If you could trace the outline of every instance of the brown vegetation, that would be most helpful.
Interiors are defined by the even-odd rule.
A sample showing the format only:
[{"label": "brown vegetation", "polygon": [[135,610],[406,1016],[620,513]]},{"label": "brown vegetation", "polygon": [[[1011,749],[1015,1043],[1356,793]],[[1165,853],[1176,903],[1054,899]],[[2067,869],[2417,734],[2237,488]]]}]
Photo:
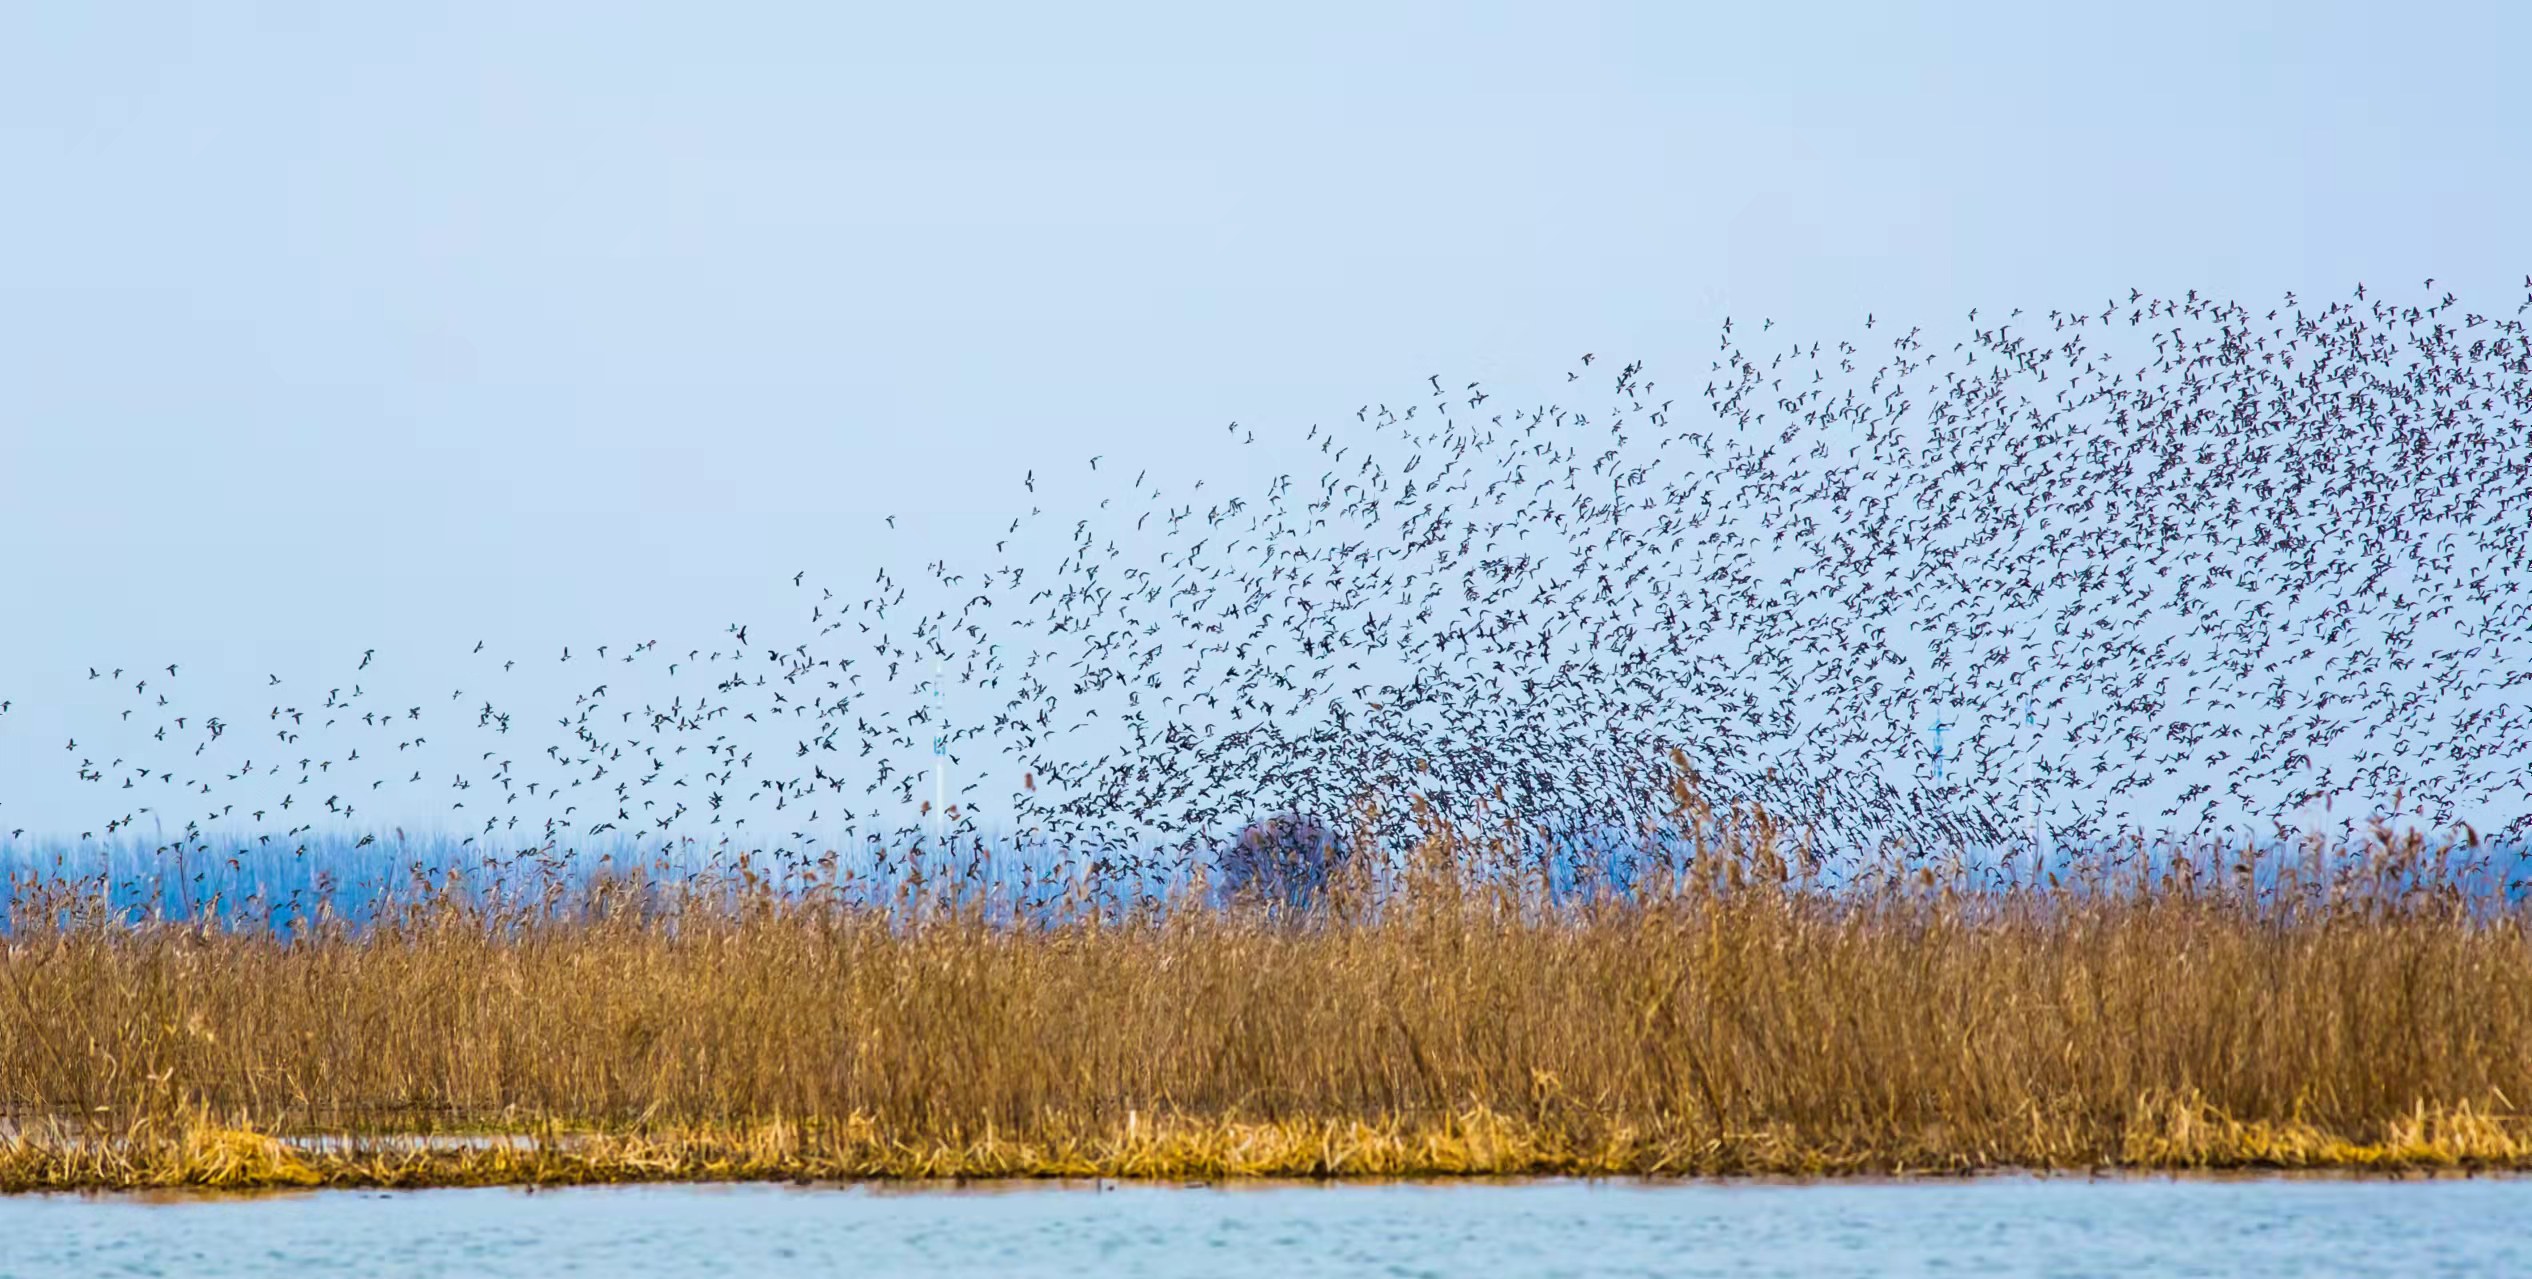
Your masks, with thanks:
[{"label": "brown vegetation", "polygon": [[1699,847],[1624,895],[1551,900],[1496,841],[1434,830],[1386,876],[1353,861],[1308,915],[1213,908],[1201,889],[1060,924],[1014,924],[973,903],[878,909],[742,882],[644,884],[645,910],[622,910],[623,884],[484,907],[426,892],[387,925],[284,938],[173,920],[133,926],[22,892],[0,972],[0,1186],[424,1184],[728,1177],[1155,1176],[1962,1171],[1993,1167],[2532,1166],[2532,952],[2525,914],[2484,883],[2469,850],[2384,838],[2362,856],[2252,866],[2238,852],[2092,859],[2027,888],[1897,855],[1824,888],[1764,814],[1713,813],[1683,796]]}]

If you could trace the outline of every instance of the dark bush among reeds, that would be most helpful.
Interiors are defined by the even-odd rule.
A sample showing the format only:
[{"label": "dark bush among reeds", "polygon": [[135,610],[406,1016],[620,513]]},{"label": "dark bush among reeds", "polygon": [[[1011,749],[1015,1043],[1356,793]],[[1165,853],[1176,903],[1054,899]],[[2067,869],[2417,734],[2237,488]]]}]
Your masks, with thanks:
[{"label": "dark bush among reeds", "polygon": [[1301,813],[1283,813],[1249,824],[1216,855],[1213,882],[1222,904],[1268,906],[1302,911],[1310,907],[1343,861],[1349,846],[1327,822]]}]

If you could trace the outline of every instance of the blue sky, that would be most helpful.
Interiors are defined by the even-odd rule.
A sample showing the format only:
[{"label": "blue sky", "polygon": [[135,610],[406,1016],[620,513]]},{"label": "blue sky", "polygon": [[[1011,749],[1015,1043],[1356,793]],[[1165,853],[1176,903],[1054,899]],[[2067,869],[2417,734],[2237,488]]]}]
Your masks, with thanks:
[{"label": "blue sky", "polygon": [[[181,661],[249,693],[263,672],[341,666],[372,646],[424,672],[488,635],[528,648],[609,633],[702,633],[780,607],[793,570],[852,576],[964,546],[1021,498],[1020,476],[1102,453],[1235,484],[1303,463],[1302,427],[1444,376],[1543,385],[1581,349],[1692,367],[1726,313],[1836,338],[1873,313],[1939,323],[1973,306],[2088,304],[2129,287],[2257,298],[2427,277],[2494,302],[2514,298],[2532,189],[2518,84],[2532,24],[2509,5],[1370,5],[1100,7],[548,4],[530,5],[17,5],[0,25],[0,645],[0,814],[43,817],[64,734],[94,715],[85,666]],[[1260,426],[1259,449],[1220,441],[1231,418]]]}]

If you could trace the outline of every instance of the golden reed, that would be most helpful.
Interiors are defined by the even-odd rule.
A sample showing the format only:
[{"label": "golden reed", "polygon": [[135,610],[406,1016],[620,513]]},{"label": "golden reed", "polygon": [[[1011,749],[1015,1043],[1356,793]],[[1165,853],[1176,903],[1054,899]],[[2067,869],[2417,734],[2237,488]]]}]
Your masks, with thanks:
[{"label": "golden reed", "polygon": [[1706,809],[1683,785],[1680,809],[1696,850],[1620,894],[1553,897],[1511,861],[1514,841],[1438,828],[1380,874],[1356,861],[1311,909],[1218,908],[1197,883],[1158,899],[1031,925],[949,895],[880,909],[760,880],[607,881],[489,904],[426,891],[374,926],[275,932],[108,918],[89,894],[22,891],[0,965],[0,1188],[558,1183],[646,1179],[1864,1173],[2036,1168],[2532,1168],[2532,933],[2472,846],[2379,835],[2364,849],[2246,858],[2240,849],[2091,855],[2030,886],[1895,853],[1825,886],[1765,813]]}]

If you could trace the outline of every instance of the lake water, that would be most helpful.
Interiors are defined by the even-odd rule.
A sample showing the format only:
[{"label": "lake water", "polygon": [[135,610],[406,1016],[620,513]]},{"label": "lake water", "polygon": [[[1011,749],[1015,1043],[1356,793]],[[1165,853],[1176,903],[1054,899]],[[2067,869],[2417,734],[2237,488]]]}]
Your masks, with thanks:
[{"label": "lake water", "polygon": [[203,1275],[947,1275],[1442,1276],[2331,1275],[2518,1275],[2532,1271],[2532,1180],[2185,1180],[2014,1178],[1888,1183],[1579,1183],[1279,1185],[1237,1189],[1033,1186],[954,1190],[747,1186],[315,1193],[230,1199],[50,1196],[0,1198],[0,1276]]}]

